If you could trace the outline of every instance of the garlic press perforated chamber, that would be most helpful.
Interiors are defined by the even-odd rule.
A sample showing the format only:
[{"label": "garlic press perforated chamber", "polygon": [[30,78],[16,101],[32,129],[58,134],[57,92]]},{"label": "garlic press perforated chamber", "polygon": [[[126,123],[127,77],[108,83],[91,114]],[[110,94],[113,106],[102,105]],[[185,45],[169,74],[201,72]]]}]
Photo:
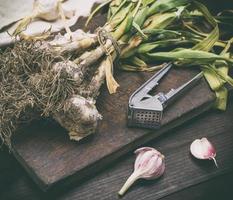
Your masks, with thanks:
[{"label": "garlic press perforated chamber", "polygon": [[186,91],[190,88],[194,86],[203,76],[202,72],[198,74],[193,78],[184,84],[179,87],[175,89],[171,89],[166,93],[160,92],[154,96],[149,93],[159,84],[158,82],[163,78],[165,74],[167,74],[172,67],[172,63],[166,63],[162,69],[160,70],[141,86],[130,96],[128,107],[128,127],[136,127],[149,128],[156,129],[160,127],[164,110],[167,106],[171,104],[181,96]]}]

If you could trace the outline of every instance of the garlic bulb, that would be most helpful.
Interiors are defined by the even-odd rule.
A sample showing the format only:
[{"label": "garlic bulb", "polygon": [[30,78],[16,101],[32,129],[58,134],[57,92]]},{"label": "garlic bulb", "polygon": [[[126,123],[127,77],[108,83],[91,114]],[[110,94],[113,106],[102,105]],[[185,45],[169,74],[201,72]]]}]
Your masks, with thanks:
[{"label": "garlic bulb", "polygon": [[98,121],[102,119],[102,117],[98,111],[95,105],[95,100],[90,98],[88,99],[83,97],[79,95],[74,95],[69,99],[67,99],[64,106],[64,110],[59,113],[55,113],[53,117],[66,129],[69,130],[69,135],[71,140],[79,141],[80,140],[95,132],[98,124]]},{"label": "garlic bulb", "polygon": [[127,180],[121,189],[118,193],[119,195],[123,195],[132,184],[138,179],[142,178],[148,180],[156,179],[163,175],[163,174],[165,170],[165,164],[164,157],[160,152],[153,148],[149,147],[144,147],[136,150],[135,153],[137,155],[134,166],[134,171],[131,175]]},{"label": "garlic bulb", "polygon": [[212,143],[207,140],[209,139],[205,138],[201,138],[203,139],[198,139],[194,140],[190,146],[190,151],[193,156],[199,159],[206,159],[213,160],[216,166],[217,167],[218,167],[216,159],[215,160],[216,155],[216,151]]}]

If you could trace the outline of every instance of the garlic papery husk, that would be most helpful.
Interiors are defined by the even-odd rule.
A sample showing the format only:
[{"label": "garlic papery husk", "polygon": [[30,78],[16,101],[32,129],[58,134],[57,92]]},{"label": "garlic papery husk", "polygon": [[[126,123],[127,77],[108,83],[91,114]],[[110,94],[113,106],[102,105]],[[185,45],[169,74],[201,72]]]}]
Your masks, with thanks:
[{"label": "garlic papery husk", "polygon": [[21,33],[21,32],[25,30],[29,23],[31,23],[35,18],[39,18],[48,21],[54,21],[60,18],[64,18],[63,19],[64,26],[68,32],[70,32],[69,27],[68,29],[65,20],[65,18],[71,18],[76,13],[73,11],[65,11],[65,10],[61,8],[61,2],[62,4],[63,0],[35,0],[33,5],[33,9],[31,14],[28,16],[27,16],[18,22],[16,28],[13,33],[13,35],[17,35]]},{"label": "garlic papery husk", "polygon": [[59,0],[35,0],[34,5],[34,9],[33,13],[35,13],[35,16],[48,21],[52,21],[57,19],[60,16],[58,10],[59,12],[58,6],[61,1]]},{"label": "garlic papery husk", "polygon": [[218,167],[216,159],[215,160],[216,155],[216,151],[212,143],[206,138],[200,138],[202,139],[197,139],[192,142],[190,146],[190,151],[193,156],[199,159],[206,159],[213,160],[216,166],[217,167]]},{"label": "garlic papery husk", "polygon": [[95,100],[91,98],[85,98],[79,95],[73,95],[72,97],[66,100],[63,111],[56,113],[55,113],[53,117],[60,123],[61,127],[62,125],[65,129],[69,130],[69,135],[71,140],[79,141],[80,140],[96,132],[97,124],[98,126],[98,121],[102,119],[101,115],[98,111],[95,105]]},{"label": "garlic papery husk", "polygon": [[120,195],[124,195],[124,194],[133,183],[137,180],[141,178],[148,180],[156,179],[163,175],[163,174],[165,170],[165,164],[164,157],[160,152],[153,148],[149,147],[143,147],[136,150],[135,153],[137,155],[134,166],[134,171],[131,175],[127,180],[121,189],[118,193]]}]

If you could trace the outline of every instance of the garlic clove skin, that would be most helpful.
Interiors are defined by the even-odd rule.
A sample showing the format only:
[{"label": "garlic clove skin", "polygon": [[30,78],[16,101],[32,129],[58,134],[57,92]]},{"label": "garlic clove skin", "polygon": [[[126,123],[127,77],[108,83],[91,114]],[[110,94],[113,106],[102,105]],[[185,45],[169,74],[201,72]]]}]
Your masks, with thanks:
[{"label": "garlic clove skin", "polygon": [[150,180],[155,179],[162,175],[165,169],[164,165],[165,167],[164,157],[160,152],[153,148],[149,147],[144,147],[136,150],[135,153],[137,156],[136,160],[135,161],[134,170],[140,172],[140,176],[145,179]]},{"label": "garlic clove skin", "polygon": [[141,178],[148,180],[151,180],[156,179],[163,175],[163,174],[165,170],[165,164],[164,157],[160,152],[153,148],[149,147],[144,147],[136,150],[135,153],[137,155],[134,166],[134,171],[131,175],[127,180],[121,189],[118,193],[118,194],[122,196],[135,181]]},{"label": "garlic clove skin", "polygon": [[216,159],[215,160],[216,155],[216,151],[212,143],[206,138],[200,138],[202,139],[197,139],[192,142],[190,146],[190,151],[192,155],[198,159],[206,159],[213,160],[217,168],[218,166]]}]

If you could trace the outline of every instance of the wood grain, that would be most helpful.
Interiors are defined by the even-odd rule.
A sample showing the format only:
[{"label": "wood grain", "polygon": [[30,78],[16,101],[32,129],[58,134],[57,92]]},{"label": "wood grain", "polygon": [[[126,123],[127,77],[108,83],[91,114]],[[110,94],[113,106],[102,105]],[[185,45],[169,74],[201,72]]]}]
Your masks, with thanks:
[{"label": "wood grain", "polygon": [[[166,158],[166,171],[162,179],[151,181],[138,181],[128,192],[122,199],[127,200],[135,199],[142,200],[155,200],[160,197],[164,200],[181,200],[185,199],[194,200],[203,200],[210,199],[214,200],[225,199],[232,199],[233,195],[232,191],[233,177],[233,162],[232,158],[233,154],[233,136],[232,132],[233,128],[233,104],[231,104],[226,112],[210,111],[200,116],[156,139],[145,145],[156,148],[165,154]],[[20,199],[29,200],[50,200],[54,199],[59,200],[100,200],[111,200],[118,199],[117,192],[132,171],[135,158],[133,151],[109,165],[105,167],[103,171],[91,177],[87,177],[82,181],[73,183],[72,188],[65,187],[56,194],[50,192],[42,193],[38,188],[14,160],[11,156],[0,152],[0,161],[4,163],[4,171],[0,168],[1,179],[0,180],[1,189],[0,194],[0,199],[7,200],[16,200]],[[191,142],[194,138],[199,138],[204,136],[208,137],[216,147],[217,151],[217,160],[219,164],[219,169],[215,168],[213,162],[209,161],[198,162],[198,161],[189,156],[188,150]],[[183,183],[190,181],[194,178],[196,185],[192,183],[192,187]],[[172,190],[172,186],[176,186],[176,190]],[[174,151],[178,148],[179,152]],[[208,180],[207,182],[202,182]]]}]

